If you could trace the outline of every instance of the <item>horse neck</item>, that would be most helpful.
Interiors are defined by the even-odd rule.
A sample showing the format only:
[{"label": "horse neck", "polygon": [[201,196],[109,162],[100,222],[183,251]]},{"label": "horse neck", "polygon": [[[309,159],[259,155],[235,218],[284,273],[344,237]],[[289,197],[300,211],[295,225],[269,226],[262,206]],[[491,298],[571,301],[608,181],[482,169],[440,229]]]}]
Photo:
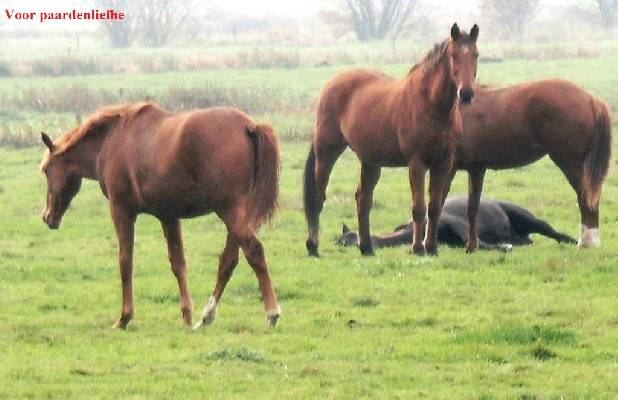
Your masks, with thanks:
[{"label": "horse neck", "polygon": [[375,247],[379,248],[384,247],[390,247],[405,244],[410,242],[412,237],[412,230],[410,226],[410,229],[404,229],[393,232],[385,235],[379,236],[371,236],[372,241]]},{"label": "horse neck", "polygon": [[105,138],[101,135],[97,135],[92,137],[85,137],[65,152],[65,157],[77,170],[79,175],[89,179],[98,180],[97,169],[97,160]]},{"label": "horse neck", "polygon": [[430,108],[436,109],[440,115],[447,116],[451,114],[455,109],[457,104],[457,87],[452,78],[450,62],[449,64],[448,59],[449,55],[445,52],[435,67],[430,71],[425,72],[421,84],[428,95],[426,98],[429,103]]}]

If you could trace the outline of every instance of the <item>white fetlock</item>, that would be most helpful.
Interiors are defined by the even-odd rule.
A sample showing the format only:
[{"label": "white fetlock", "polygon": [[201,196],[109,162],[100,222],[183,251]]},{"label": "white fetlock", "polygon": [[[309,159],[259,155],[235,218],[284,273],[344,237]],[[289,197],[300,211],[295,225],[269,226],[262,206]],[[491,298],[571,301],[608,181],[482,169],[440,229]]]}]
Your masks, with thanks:
[{"label": "white fetlock", "polygon": [[211,296],[208,302],[205,307],[202,319],[195,325],[193,329],[198,329],[203,326],[207,326],[213,323],[215,318],[217,305],[217,302],[214,297]]},{"label": "white fetlock", "polygon": [[588,228],[585,224],[581,224],[580,237],[578,241],[578,248],[597,248],[601,246],[600,234],[599,233],[599,228]]},{"label": "white fetlock", "polygon": [[272,327],[276,326],[277,323],[282,313],[281,308],[278,304],[276,308],[277,309],[267,311],[267,324]]}]

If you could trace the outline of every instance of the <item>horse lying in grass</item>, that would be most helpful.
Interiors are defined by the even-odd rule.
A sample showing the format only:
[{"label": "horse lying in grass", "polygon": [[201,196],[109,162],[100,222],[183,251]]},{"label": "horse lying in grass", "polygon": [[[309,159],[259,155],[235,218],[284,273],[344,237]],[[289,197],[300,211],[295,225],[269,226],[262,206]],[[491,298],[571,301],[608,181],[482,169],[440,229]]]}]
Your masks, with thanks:
[{"label": "horse lying in grass", "polygon": [[611,123],[607,106],[602,102],[568,81],[555,79],[525,83],[499,89],[476,87],[475,101],[467,107],[462,107],[463,133],[459,136],[455,168],[469,171],[469,242],[466,246],[467,251],[473,251],[478,247],[476,222],[485,171],[489,169],[503,169],[523,166],[534,162],[547,155],[563,173],[576,193],[581,216],[579,247],[600,247],[599,222],[599,201],[602,187],[611,164],[612,144]]},{"label": "horse lying in grass", "polygon": [[111,215],[119,241],[119,262],[122,287],[122,304],[120,317],[113,327],[125,328],[134,315],[132,285],[134,226],[138,213],[149,213],[160,220],[167,244],[170,264],[179,286],[182,317],[186,324],[191,325],[192,303],[186,280],[186,267],[179,220],[215,212],[225,224],[228,231],[226,244],[220,258],[216,285],[199,324],[210,324],[214,319],[217,305],[238,261],[240,247],[256,274],[270,325],[275,325],[280,314],[280,308],[269,275],[262,245],[256,236],[256,231],[261,224],[273,217],[277,204],[280,162],[278,143],[270,125],[256,123],[244,113],[232,108],[215,108],[183,113],[171,113],[150,102],[104,107],[91,116],[81,125],[53,141],[43,132],[42,139],[48,150],[40,166],[47,179],[47,199],[42,218],[51,229],[57,229],[71,201],[80,189],[82,178],[97,180],[105,196],[109,199]]},{"label": "horse lying in grass", "polygon": [[[482,198],[480,202],[478,218],[479,248],[485,250],[493,250],[510,251],[513,245],[524,245],[531,244],[530,234],[537,233],[553,239],[561,243],[576,244],[576,240],[566,234],[558,232],[546,222],[536,217],[526,209],[510,203]],[[468,228],[467,210],[468,198],[461,196],[447,199],[438,222],[438,242],[455,247],[463,247],[468,241],[469,226]],[[413,234],[411,222],[395,228],[394,232],[381,236],[371,236],[373,246],[377,248],[386,247],[391,247],[409,244]],[[337,240],[337,244],[344,246],[357,246],[359,242],[358,234],[344,225],[341,237]]]},{"label": "horse lying in grass", "polygon": [[[361,162],[361,178],[356,194],[357,211],[360,237],[360,250],[363,255],[371,255],[373,251],[370,238],[370,214],[374,189],[380,177],[382,167],[408,167],[410,184],[413,200],[412,214],[415,228],[412,246],[414,254],[437,254],[437,224],[452,174],[457,139],[462,130],[459,103],[470,104],[474,97],[473,84],[476,76],[478,51],[476,44],[479,33],[478,25],[474,25],[469,32],[464,32],[454,23],[449,38],[434,47],[421,62],[413,67],[405,78],[398,80],[376,71],[359,70],[342,73],[331,79],[323,88],[318,102],[315,133],[305,165],[304,176],[304,210],[308,228],[307,251],[310,256],[319,256],[319,219],[326,197],[326,191],[331,171],[338,158],[346,148],[351,147]],[[425,202],[425,175],[429,170],[429,206]],[[428,220],[425,240],[421,239],[422,224],[426,215]]]}]

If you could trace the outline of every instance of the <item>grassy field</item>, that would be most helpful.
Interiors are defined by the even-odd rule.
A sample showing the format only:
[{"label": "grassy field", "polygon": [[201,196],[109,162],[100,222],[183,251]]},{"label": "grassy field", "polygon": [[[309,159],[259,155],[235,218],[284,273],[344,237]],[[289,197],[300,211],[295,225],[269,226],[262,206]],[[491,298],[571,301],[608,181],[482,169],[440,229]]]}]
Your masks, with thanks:
[{"label": "grassy field", "polygon": [[[337,247],[334,242],[343,222],[355,227],[354,193],[359,169],[354,155],[347,151],[334,170],[323,217],[321,260],[307,259],[303,245],[306,237],[301,198],[301,176],[308,143],[284,134],[281,212],[274,223],[260,232],[284,313],[276,329],[267,329],[255,277],[243,259],[224,295],[214,326],[196,333],[181,326],[176,282],[169,268],[160,226],[153,217],[141,216],[137,225],[134,284],[136,315],[127,332],[110,330],[120,307],[120,286],[116,261],[116,240],[106,202],[96,183],[86,181],[58,231],[50,232],[40,219],[46,184],[37,169],[42,149],[0,149],[0,368],[0,398],[224,398],[241,397],[268,398],[499,398],[614,398],[618,392],[618,299],[616,295],[618,230],[618,178],[614,174],[606,184],[601,207],[602,249],[583,251],[539,237],[532,246],[517,248],[511,253],[482,252],[467,256],[462,249],[441,248],[437,258],[411,256],[406,248],[379,250],[375,258],[361,258],[357,249]],[[0,93],[19,92],[23,87],[54,88],[77,82],[108,89],[148,87],[154,91],[177,85],[197,86],[212,82],[233,86],[285,88],[289,96],[301,96],[309,109],[320,87],[329,76],[347,67],[284,70],[244,70],[58,78],[0,79]],[[579,222],[575,196],[551,161],[545,159],[527,168],[487,174],[484,195],[511,201],[530,209],[559,229],[577,237]],[[548,76],[568,77],[617,107],[615,58],[548,62],[516,61],[479,67],[480,82],[501,85]],[[183,222],[190,283],[197,316],[214,286],[218,256],[223,246],[226,231],[217,217],[209,216]],[[410,197],[406,170],[385,170],[376,191],[372,225],[375,233],[388,231],[410,217]],[[283,108],[262,115],[284,132],[286,123],[312,124],[312,114]],[[15,109],[10,113],[45,128],[47,119],[62,114]],[[465,175],[458,175],[450,194],[465,193]],[[400,77],[410,65],[377,66]]]}]

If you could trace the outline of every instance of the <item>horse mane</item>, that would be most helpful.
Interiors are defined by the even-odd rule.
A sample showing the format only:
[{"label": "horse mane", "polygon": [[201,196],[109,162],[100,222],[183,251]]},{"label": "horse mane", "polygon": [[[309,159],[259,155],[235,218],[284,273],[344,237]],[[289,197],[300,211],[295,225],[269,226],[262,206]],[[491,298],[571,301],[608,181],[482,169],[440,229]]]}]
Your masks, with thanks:
[{"label": "horse mane", "polygon": [[100,128],[116,119],[120,119],[124,123],[128,122],[143,112],[148,109],[152,109],[164,111],[159,105],[153,102],[148,101],[146,102],[130,103],[115,105],[111,105],[102,107],[88,117],[82,124],[63,135],[54,143],[57,149],[55,153],[60,154],[65,152],[73,147],[83,139],[96,133]]},{"label": "horse mane", "polygon": [[423,72],[428,72],[433,70],[438,64],[449,42],[449,39],[445,39],[445,40],[441,42],[434,45],[433,49],[430,50],[420,62],[416,64],[410,69],[409,74],[421,67],[423,68]]}]

